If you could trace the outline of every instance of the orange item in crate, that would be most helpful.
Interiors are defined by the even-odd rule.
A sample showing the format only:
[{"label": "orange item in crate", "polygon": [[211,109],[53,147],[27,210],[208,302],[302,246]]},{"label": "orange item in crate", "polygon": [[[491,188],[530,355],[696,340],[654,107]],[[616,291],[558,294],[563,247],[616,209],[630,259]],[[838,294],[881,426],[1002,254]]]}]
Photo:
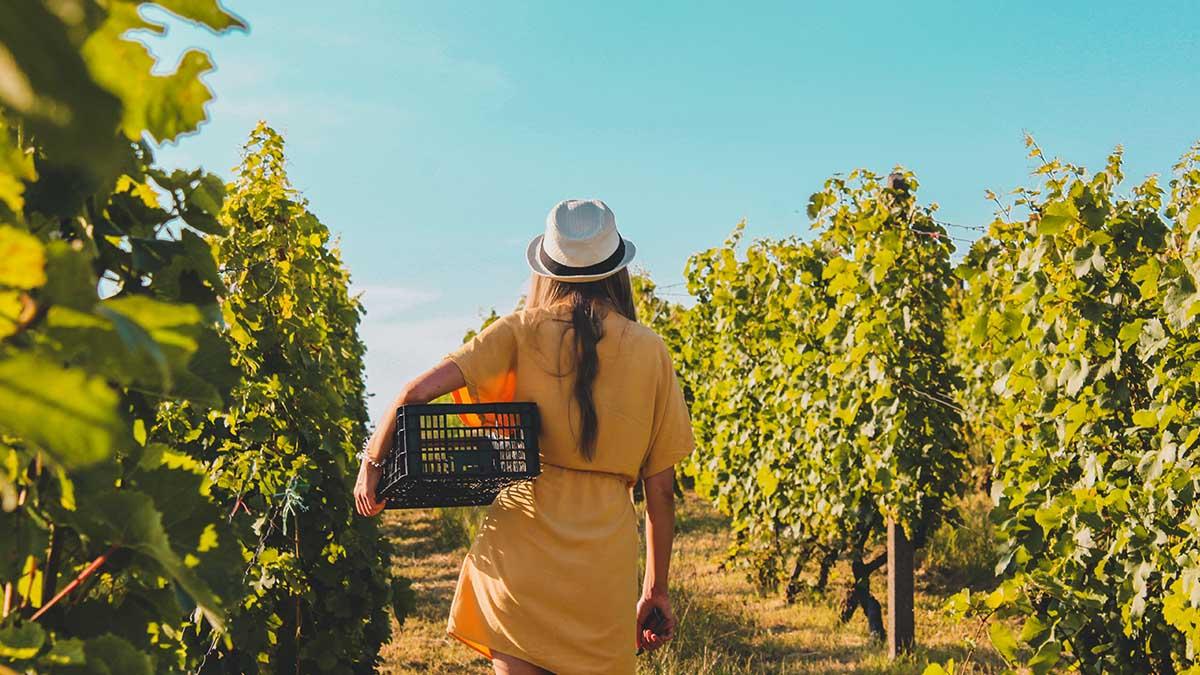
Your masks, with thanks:
[{"label": "orange item in crate", "polygon": [[[456,404],[489,403],[501,403],[512,402],[515,396],[516,382],[516,372],[510,369],[502,376],[491,382],[483,383],[478,389],[473,396],[469,388],[465,386],[452,392],[451,396]],[[466,425],[470,427],[496,426],[495,414],[487,413],[482,415],[471,413],[458,414],[459,419]]]}]

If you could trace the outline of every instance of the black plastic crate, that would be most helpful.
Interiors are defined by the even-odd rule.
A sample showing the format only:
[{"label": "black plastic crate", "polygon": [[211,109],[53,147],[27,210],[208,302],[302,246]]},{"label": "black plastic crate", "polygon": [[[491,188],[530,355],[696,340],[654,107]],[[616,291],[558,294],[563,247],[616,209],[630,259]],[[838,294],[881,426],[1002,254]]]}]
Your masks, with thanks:
[{"label": "black plastic crate", "polygon": [[497,403],[492,404],[430,404],[401,406],[397,411],[397,426],[393,449],[386,459],[376,497],[386,500],[387,508],[409,508],[488,505],[505,486],[540,474],[538,441],[539,419],[536,403]]}]

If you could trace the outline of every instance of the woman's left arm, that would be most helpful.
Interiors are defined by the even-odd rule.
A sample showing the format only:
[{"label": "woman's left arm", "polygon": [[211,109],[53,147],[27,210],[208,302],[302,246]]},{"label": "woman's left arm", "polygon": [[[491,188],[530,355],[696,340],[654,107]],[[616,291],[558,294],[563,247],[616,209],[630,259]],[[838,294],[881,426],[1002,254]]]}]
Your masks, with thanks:
[{"label": "woman's left arm", "polygon": [[[673,637],[677,622],[668,595],[668,577],[675,523],[674,484],[674,466],[668,468],[644,479],[646,555],[642,597],[637,604],[637,645],[639,649],[655,650]],[[650,625],[648,619],[654,608],[660,612],[661,620],[658,626]]]},{"label": "woman's left arm", "polygon": [[[385,416],[379,423],[365,450],[367,458],[380,463],[392,450],[396,424],[395,412],[398,407],[410,404],[423,404],[465,386],[465,379],[459,367],[448,358],[408,383],[385,412]],[[383,471],[364,460],[361,463],[354,490],[356,510],[363,516],[374,516],[384,510],[385,502],[377,501],[375,493]]]}]

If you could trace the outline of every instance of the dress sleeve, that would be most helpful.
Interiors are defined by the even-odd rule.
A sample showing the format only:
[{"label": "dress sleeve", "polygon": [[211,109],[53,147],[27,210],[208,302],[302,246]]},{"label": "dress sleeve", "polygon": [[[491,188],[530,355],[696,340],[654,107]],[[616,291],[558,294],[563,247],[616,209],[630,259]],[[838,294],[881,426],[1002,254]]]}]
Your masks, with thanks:
[{"label": "dress sleeve", "polygon": [[460,368],[466,382],[465,391],[455,392],[455,399],[464,402],[480,402],[484,403],[512,401],[515,387],[515,373],[518,350],[517,336],[515,328],[516,314],[511,314],[497,320],[459,348],[446,356]]},{"label": "dress sleeve", "polygon": [[640,477],[644,479],[667,469],[689,455],[694,448],[693,434],[687,405],[668,353],[663,345],[655,402],[655,409],[649,450],[641,468]]}]

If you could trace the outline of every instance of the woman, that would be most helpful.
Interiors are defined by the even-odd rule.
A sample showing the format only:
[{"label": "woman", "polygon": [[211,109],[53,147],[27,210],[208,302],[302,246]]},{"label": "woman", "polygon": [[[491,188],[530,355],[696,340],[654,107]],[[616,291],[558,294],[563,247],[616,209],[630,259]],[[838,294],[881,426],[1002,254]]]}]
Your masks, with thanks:
[{"label": "woman", "polygon": [[[393,406],[426,402],[465,386],[465,396],[477,401],[530,400],[539,406],[542,473],[535,480],[508,487],[495,500],[462,566],[448,624],[448,633],[491,660],[496,673],[634,673],[636,649],[655,649],[671,639],[676,624],[666,590],[674,524],[673,465],[693,450],[693,440],[686,406],[664,344],[651,330],[637,323],[627,266],[635,255],[634,245],[618,235],[613,214],[602,201],[561,201],[548,215],[546,231],[531,242],[526,255],[534,274],[525,309],[499,319],[437,366],[407,385]],[[396,419],[389,413],[369,443],[355,489],[357,508],[364,516],[378,514],[384,506],[374,499],[380,471],[375,465],[390,450]],[[631,487],[642,479],[646,498],[646,567],[640,597],[637,592],[637,530]]]}]

